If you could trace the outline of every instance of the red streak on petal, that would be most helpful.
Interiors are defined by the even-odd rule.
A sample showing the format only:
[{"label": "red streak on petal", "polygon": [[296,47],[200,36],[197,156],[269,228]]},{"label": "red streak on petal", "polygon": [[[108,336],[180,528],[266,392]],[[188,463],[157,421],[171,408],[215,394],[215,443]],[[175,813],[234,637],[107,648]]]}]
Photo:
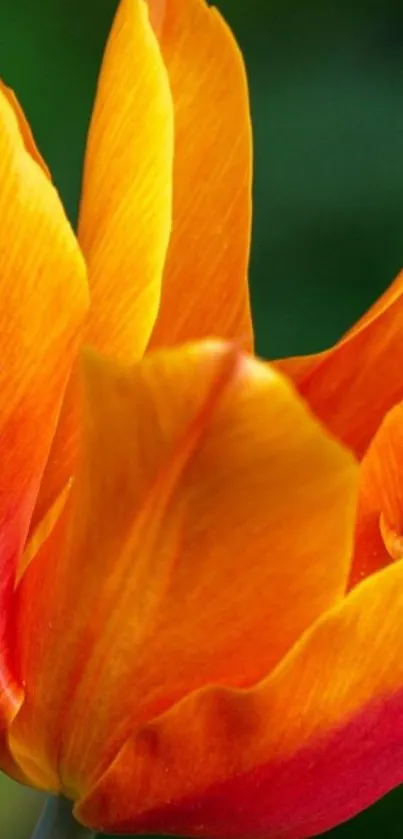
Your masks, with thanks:
[{"label": "red streak on petal", "polygon": [[291,758],[282,761],[276,760],[249,772],[219,784],[202,794],[141,815],[134,823],[113,825],[114,833],[135,832],[172,834],[213,839],[299,839],[305,839],[329,829],[357,814],[403,781],[403,690],[390,699],[382,699],[363,710],[343,726],[301,750]]}]

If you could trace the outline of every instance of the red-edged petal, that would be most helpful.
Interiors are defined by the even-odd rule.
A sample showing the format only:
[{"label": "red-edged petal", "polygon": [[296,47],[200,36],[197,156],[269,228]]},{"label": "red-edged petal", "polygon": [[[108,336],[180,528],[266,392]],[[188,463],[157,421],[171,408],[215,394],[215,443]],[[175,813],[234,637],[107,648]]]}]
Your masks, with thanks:
[{"label": "red-edged petal", "polygon": [[1,257],[0,372],[0,441],[1,461],[0,484],[0,726],[13,715],[20,702],[20,693],[12,678],[14,652],[9,623],[16,569],[24,544],[41,477],[55,428],[66,383],[77,347],[81,323],[87,302],[87,293],[84,264],[78,245],[67,221],[56,192],[44,171],[23,114],[10,91],[0,87],[0,253]]},{"label": "red-edged petal", "polygon": [[325,615],[306,635],[266,682],[248,692],[212,688],[197,692],[133,734],[94,788],[75,808],[76,815],[83,823],[116,833],[159,833],[211,839],[307,839],[349,818],[403,781],[403,564],[398,564],[372,577],[354,590],[341,605]]}]

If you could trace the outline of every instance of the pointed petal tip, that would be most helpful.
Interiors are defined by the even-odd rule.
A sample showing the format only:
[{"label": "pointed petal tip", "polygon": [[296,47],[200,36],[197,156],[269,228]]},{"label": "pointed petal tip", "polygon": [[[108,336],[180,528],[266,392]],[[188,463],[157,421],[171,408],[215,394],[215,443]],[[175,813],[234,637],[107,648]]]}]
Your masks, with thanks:
[{"label": "pointed petal tip", "polygon": [[0,94],[7,100],[13,111],[18,122],[19,128],[27,151],[40,167],[48,179],[51,180],[51,173],[36,144],[32,130],[14,91],[9,87],[0,78]]}]

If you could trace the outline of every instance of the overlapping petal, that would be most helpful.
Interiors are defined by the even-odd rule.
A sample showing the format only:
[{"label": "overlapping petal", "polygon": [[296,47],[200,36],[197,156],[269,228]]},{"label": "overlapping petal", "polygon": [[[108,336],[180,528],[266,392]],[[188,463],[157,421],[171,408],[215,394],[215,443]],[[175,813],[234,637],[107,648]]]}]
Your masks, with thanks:
[{"label": "overlapping petal", "polygon": [[[11,729],[10,742],[13,754],[33,783],[56,789],[60,785],[74,797],[84,792],[108,764],[127,737],[144,722],[167,709],[191,691],[210,683],[237,686],[252,685],[269,672],[308,626],[344,593],[349,567],[355,503],[356,468],[351,456],[325,435],[281,376],[224,344],[209,342],[149,355],[131,371],[90,356],[86,365],[87,393],[85,459],[63,515],[20,583],[17,625],[19,673],[27,685],[27,699]],[[52,599],[45,592],[51,579]]]},{"label": "overlapping petal", "polygon": [[314,356],[284,359],[277,363],[280,370],[290,377],[318,416],[335,435],[356,452],[359,457],[363,456],[387,412],[403,398],[403,379],[401,371],[401,361],[403,350],[403,271],[386,292],[348,334],[345,338],[328,351]]},{"label": "overlapping petal", "polygon": [[359,585],[343,602],[320,619],[265,682],[248,692],[211,688],[194,693],[159,718],[148,723],[127,740],[115,760],[89,794],[76,807],[76,816],[86,824],[100,825],[113,832],[157,833],[218,839],[247,839],[251,836],[276,839],[306,839],[345,820],[403,781],[403,566],[400,562]]},{"label": "overlapping petal", "polygon": [[148,342],[158,309],[163,269],[171,227],[173,149],[173,107],[167,72],[149,20],[146,3],[142,0],[121,0],[105,51],[89,133],[86,155],[79,225],[79,239],[87,261],[92,303],[88,339],[92,345],[119,360],[130,362],[141,356]]},{"label": "overlapping petal", "polygon": [[2,303],[0,318],[0,437],[1,459],[0,494],[0,724],[13,715],[19,703],[19,692],[12,680],[13,669],[10,629],[11,600],[17,566],[24,544],[41,477],[55,428],[65,386],[77,347],[81,323],[87,303],[85,270],[80,251],[55,191],[44,171],[36,153],[22,113],[11,93],[1,88],[0,93],[0,236]]},{"label": "overlapping petal", "polygon": [[150,346],[167,345],[212,336],[235,339],[242,348],[250,349],[253,342],[248,290],[248,270],[251,218],[252,143],[246,75],[241,54],[229,29],[216,9],[209,7],[205,0],[147,0],[171,84],[175,118],[174,196],[172,232],[164,275],[161,305]]}]

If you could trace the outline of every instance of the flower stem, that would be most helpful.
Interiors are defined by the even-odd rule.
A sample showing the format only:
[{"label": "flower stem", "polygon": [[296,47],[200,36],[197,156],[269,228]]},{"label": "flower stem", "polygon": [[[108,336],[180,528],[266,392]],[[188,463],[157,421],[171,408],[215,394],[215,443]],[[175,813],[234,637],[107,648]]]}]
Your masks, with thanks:
[{"label": "flower stem", "polygon": [[96,835],[93,831],[77,822],[73,816],[71,803],[66,799],[61,797],[49,796],[43,810],[38,823],[33,834],[32,839],[92,839]]}]

